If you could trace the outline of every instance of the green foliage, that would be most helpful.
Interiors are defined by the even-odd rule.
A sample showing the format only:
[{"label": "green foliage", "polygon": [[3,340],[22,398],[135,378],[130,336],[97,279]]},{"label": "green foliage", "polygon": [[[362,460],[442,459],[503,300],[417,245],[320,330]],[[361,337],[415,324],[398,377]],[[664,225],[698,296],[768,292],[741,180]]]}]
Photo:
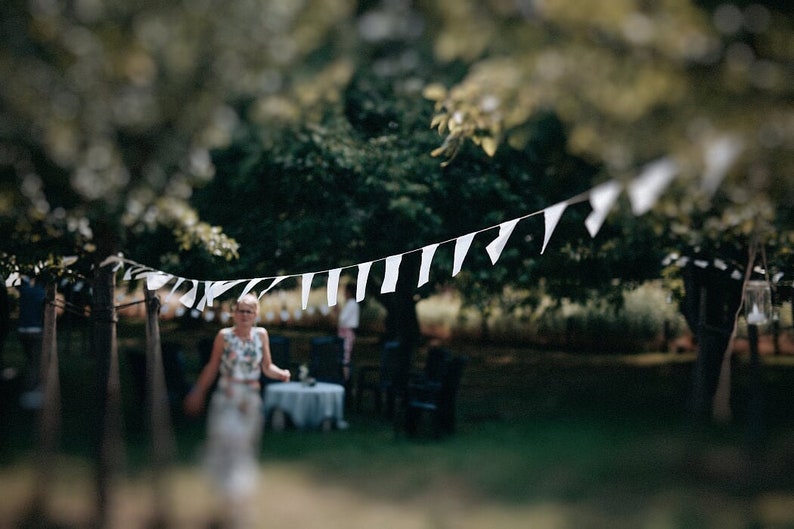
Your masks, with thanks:
[{"label": "green foliage", "polygon": [[585,303],[577,304],[566,302],[558,306],[545,307],[534,326],[540,343],[559,344],[572,350],[581,351],[624,353],[628,351],[664,350],[664,332],[668,332],[670,338],[685,333],[685,324],[675,304],[669,303],[664,290],[653,284],[646,284],[622,295],[620,305],[610,304],[603,299],[592,299]]},{"label": "green foliage", "polygon": [[306,59],[349,13],[350,2],[288,1],[225,3],[208,0],[183,4],[104,2],[97,3],[4,1],[0,18],[0,113],[0,228],[14,232],[21,244],[4,246],[2,259],[29,263],[41,260],[41,253],[93,255],[100,261],[109,254],[137,247],[159,225],[173,232],[179,248],[206,247],[211,256],[233,258],[237,243],[198,219],[187,203],[192,187],[213,177],[208,149],[227,143],[240,117],[230,104],[242,98],[256,100],[259,106],[281,86],[288,86],[289,63]]}]

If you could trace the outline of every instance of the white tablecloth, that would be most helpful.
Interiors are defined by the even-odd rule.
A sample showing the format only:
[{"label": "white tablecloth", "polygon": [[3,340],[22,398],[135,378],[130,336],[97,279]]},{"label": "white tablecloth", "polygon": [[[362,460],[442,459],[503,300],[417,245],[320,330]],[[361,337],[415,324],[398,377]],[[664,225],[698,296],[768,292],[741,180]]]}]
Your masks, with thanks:
[{"label": "white tablecloth", "polygon": [[267,418],[273,410],[280,410],[287,414],[297,428],[319,428],[327,418],[333,425],[343,424],[344,398],[345,391],[342,385],[318,382],[312,386],[306,386],[299,382],[288,382],[286,383],[272,383],[267,385],[264,397],[264,413]]}]

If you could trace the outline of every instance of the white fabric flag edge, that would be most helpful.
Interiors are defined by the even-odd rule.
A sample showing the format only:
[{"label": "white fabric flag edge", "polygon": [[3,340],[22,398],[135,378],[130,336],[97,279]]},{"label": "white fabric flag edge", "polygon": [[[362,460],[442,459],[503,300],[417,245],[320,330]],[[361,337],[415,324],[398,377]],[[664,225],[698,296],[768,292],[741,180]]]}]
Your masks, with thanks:
[{"label": "white fabric flag edge", "polygon": [[158,290],[166,285],[170,281],[176,276],[166,273],[159,271],[155,272],[150,272],[146,277],[147,286],[148,290],[153,291]]},{"label": "white fabric flag edge", "polygon": [[179,298],[179,302],[188,308],[192,308],[195,301],[196,296],[199,282],[196,280],[190,280],[193,286],[189,291]]},{"label": "white fabric flag edge", "polygon": [[301,302],[302,310],[306,310],[308,304],[309,292],[310,294],[312,280],[315,274],[316,273],[311,272],[302,274],[302,289]]},{"label": "white fabric flag edge", "polygon": [[420,269],[417,287],[418,288],[429,282],[429,275],[433,257],[440,244],[438,242],[434,244],[428,245],[422,248],[422,252]]},{"label": "white fabric flag edge", "polygon": [[561,202],[550,207],[544,210],[545,227],[544,240],[542,248],[540,253],[543,254],[554,230],[558,222],[567,206],[567,202]]},{"label": "white fabric flag edge", "polygon": [[601,184],[591,190],[589,200],[593,210],[588,216],[585,221],[585,225],[591,237],[594,238],[597,234],[620,193],[622,187],[619,182],[613,180],[608,182]]},{"label": "white fabric flag edge", "polygon": [[373,261],[358,264],[357,284],[356,301],[360,302],[364,299],[366,292],[366,286],[369,274]]},{"label": "white fabric flag edge", "polygon": [[477,232],[474,232],[457,238],[456,240],[454,252],[454,258],[452,274],[453,277],[457,275],[460,271],[463,263],[473,240]]},{"label": "white fabric flag edge", "polygon": [[650,163],[646,165],[641,174],[632,182],[628,185],[628,192],[633,214],[637,216],[644,214],[654,206],[661,194],[675,175],[678,169],[676,162],[668,156]]},{"label": "white fabric flag edge", "polygon": [[329,271],[328,275],[327,286],[327,303],[329,307],[333,307],[337,304],[339,280],[341,272],[341,268],[337,268]]},{"label": "white fabric flag edge", "polygon": [[509,238],[520,219],[514,219],[500,224],[498,236],[490,243],[486,246],[486,250],[491,260],[492,264],[496,264]]},{"label": "white fabric flag edge", "polygon": [[391,293],[395,291],[399,273],[399,268],[402,258],[402,254],[388,256],[385,261],[385,269],[383,282],[381,288],[381,294]]},{"label": "white fabric flag edge", "polygon": [[289,276],[279,276],[274,278],[270,285],[266,288],[259,294],[258,299],[260,299],[270,290],[278,284]]}]

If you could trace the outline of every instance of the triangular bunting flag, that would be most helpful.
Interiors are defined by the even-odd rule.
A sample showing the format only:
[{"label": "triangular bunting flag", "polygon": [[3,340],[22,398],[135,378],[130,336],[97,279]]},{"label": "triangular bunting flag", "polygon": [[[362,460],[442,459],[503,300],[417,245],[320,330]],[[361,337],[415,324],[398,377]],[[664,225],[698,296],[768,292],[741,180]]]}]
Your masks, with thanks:
[{"label": "triangular bunting flag", "polygon": [[338,294],[338,290],[339,280],[341,272],[341,268],[337,268],[329,271],[327,285],[327,304],[330,308],[337,304]]},{"label": "triangular bunting flag", "polygon": [[289,276],[279,276],[275,278],[274,278],[270,285],[266,288],[259,294],[258,299],[260,299],[270,290]]},{"label": "triangular bunting flag", "polygon": [[429,282],[429,274],[433,257],[437,248],[439,247],[439,244],[432,244],[422,248],[422,252],[420,269],[417,287],[420,287]]},{"label": "triangular bunting flag", "polygon": [[302,310],[306,310],[308,304],[309,292],[310,294],[312,280],[315,274],[313,273],[303,273],[302,276],[302,294],[301,298],[302,302]]},{"label": "triangular bunting flag", "polygon": [[402,255],[394,255],[386,258],[385,265],[384,280],[381,289],[382,294],[390,293],[395,291],[399,272],[399,267],[402,259]]},{"label": "triangular bunting flag", "polygon": [[181,303],[188,308],[192,308],[195,302],[199,282],[195,280],[191,280],[193,287],[179,299],[180,304]]},{"label": "triangular bunting flag", "polygon": [[146,277],[147,289],[151,291],[155,291],[161,288],[171,280],[175,277],[170,274],[162,273],[164,272],[150,272]]},{"label": "triangular bunting flag", "polygon": [[647,165],[639,176],[632,182],[628,185],[628,193],[634,215],[638,216],[643,214],[650,210],[655,204],[661,194],[669,184],[679,168],[673,159],[667,158],[663,158]]},{"label": "triangular bunting flag", "polygon": [[500,225],[499,234],[492,242],[487,245],[486,250],[491,260],[492,264],[496,264],[503,250],[506,243],[520,219],[515,219],[510,221],[505,222]]},{"label": "triangular bunting flag", "polygon": [[454,257],[452,275],[454,277],[460,272],[461,268],[476,233],[471,233],[457,238],[454,251]]},{"label": "triangular bunting flag", "polygon": [[233,287],[245,281],[246,280],[230,280],[226,281],[205,282],[205,295],[199,303],[197,307],[199,310],[203,310],[204,306],[212,307],[215,299]]},{"label": "triangular bunting flag", "polygon": [[243,290],[238,297],[238,302],[243,297],[249,293],[259,282],[263,281],[264,278],[257,278],[249,281],[249,282]]},{"label": "triangular bunting flag", "polygon": [[620,183],[614,180],[602,184],[591,190],[589,200],[592,208],[592,212],[588,216],[585,221],[585,225],[591,237],[595,237],[620,193],[621,189]]},{"label": "triangular bunting flag", "polygon": [[209,281],[204,281],[205,288],[205,292],[204,296],[200,299],[198,304],[196,307],[199,311],[203,311],[206,306],[212,306],[213,299],[212,296],[212,290],[213,282]]},{"label": "triangular bunting flag", "polygon": [[184,278],[179,277],[169,293],[166,297],[164,301],[166,304],[185,280]]},{"label": "triangular bunting flag", "polygon": [[140,265],[136,266],[132,266],[126,269],[123,278],[124,281],[128,281],[132,279],[133,275],[145,270],[152,270]]},{"label": "triangular bunting flag", "polygon": [[561,202],[544,210],[545,224],[544,242],[540,253],[543,254],[554,230],[562,214],[568,205],[564,202]]},{"label": "triangular bunting flag", "polygon": [[361,302],[364,298],[366,293],[366,286],[368,278],[369,273],[373,262],[369,261],[358,265],[357,285],[356,300],[357,302]]},{"label": "triangular bunting flag", "polygon": [[[221,295],[229,290],[235,286],[246,281],[244,280],[231,280],[227,281],[220,281],[216,282],[212,285],[211,292],[213,298],[217,298]],[[212,306],[211,304],[208,306]]]},{"label": "triangular bunting flag", "polygon": [[709,196],[713,195],[716,190],[720,185],[730,167],[743,149],[742,141],[734,137],[725,136],[711,142],[706,148],[704,153],[705,161],[705,165],[701,183],[701,189]]}]

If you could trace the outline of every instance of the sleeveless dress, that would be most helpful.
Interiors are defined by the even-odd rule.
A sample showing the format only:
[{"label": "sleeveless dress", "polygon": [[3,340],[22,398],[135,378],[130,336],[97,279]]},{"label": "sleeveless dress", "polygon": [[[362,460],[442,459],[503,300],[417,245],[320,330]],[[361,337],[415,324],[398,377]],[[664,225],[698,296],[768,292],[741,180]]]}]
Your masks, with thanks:
[{"label": "sleeveless dress", "polygon": [[259,473],[258,458],[264,419],[260,389],[260,380],[264,329],[254,327],[248,340],[236,336],[231,328],[221,330],[224,341],[219,380],[209,403],[207,421],[207,439],[204,455],[205,466],[212,480],[222,494],[242,501],[254,492],[257,486]]}]

